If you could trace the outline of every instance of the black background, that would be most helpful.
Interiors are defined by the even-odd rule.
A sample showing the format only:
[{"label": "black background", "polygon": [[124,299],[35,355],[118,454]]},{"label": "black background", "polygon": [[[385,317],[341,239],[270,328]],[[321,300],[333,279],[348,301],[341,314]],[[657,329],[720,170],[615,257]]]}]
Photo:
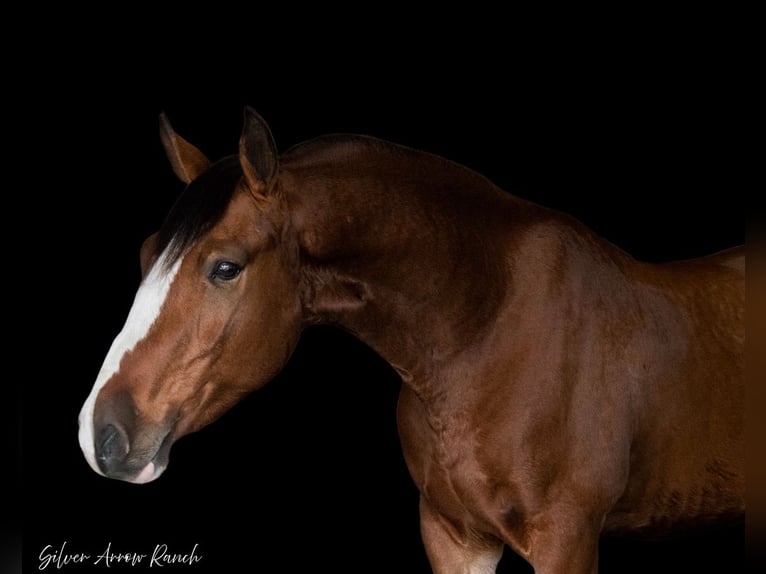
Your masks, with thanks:
[{"label": "black background", "polygon": [[[656,261],[699,256],[744,242],[744,190],[732,184],[730,72],[714,41],[675,35],[636,34],[623,43],[617,33],[606,41],[560,44],[544,58],[543,41],[524,50],[502,41],[467,54],[460,45],[448,51],[425,48],[416,55],[354,56],[353,40],[319,57],[310,50],[274,60],[281,47],[270,44],[247,66],[209,61],[200,53],[164,51],[147,59],[107,53],[107,65],[92,60],[93,48],[50,53],[50,67],[66,73],[45,78],[36,97],[42,102],[30,150],[37,160],[26,176],[34,183],[38,236],[48,247],[38,260],[47,280],[33,282],[37,302],[30,344],[46,350],[33,359],[34,380],[23,381],[23,509],[25,573],[37,570],[39,552],[48,544],[97,555],[111,542],[114,551],[150,552],[155,544],[168,543],[172,551],[187,552],[196,543],[204,559],[196,568],[172,568],[168,571],[259,572],[429,572],[418,532],[417,494],[404,465],[396,431],[395,405],[400,383],[389,367],[356,340],[326,327],[308,330],[283,375],[203,431],[182,440],[173,448],[169,469],[158,481],[141,487],[105,479],[89,470],[77,443],[77,416],[114,335],[120,330],[139,280],[138,251],[143,238],[157,228],[182,186],[174,178],[158,142],[157,115],[165,109],[177,131],[213,158],[235,152],[245,103],[254,106],[269,123],[281,151],[307,138],[331,132],[365,133],[442,155],[480,171],[509,192],[574,215],[602,235],[639,258]],[[738,527],[663,541],[603,540],[601,572],[743,571],[744,528]],[[507,551],[499,572],[531,572],[525,564]],[[63,571],[103,571],[72,566]],[[117,571],[143,571],[139,568],[112,567]]]}]

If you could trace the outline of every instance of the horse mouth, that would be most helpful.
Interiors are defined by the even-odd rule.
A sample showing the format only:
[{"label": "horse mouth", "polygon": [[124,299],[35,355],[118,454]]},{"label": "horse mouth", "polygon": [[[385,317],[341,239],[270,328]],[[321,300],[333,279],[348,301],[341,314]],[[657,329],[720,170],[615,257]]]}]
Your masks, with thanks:
[{"label": "horse mouth", "polygon": [[161,473],[163,469],[161,467],[157,467],[153,461],[148,463],[140,473],[134,478],[128,481],[135,484],[143,484],[155,480]]},{"label": "horse mouth", "polygon": [[172,437],[173,433],[169,431],[162,440],[155,454],[138,473],[128,477],[116,477],[135,484],[144,484],[152,481],[158,478],[164,471],[167,467],[170,449],[174,441]]}]

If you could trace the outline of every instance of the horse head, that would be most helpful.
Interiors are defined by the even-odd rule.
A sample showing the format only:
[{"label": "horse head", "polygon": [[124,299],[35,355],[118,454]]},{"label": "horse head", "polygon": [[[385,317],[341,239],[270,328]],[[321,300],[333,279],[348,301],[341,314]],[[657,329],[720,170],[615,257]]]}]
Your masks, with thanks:
[{"label": "horse head", "polygon": [[160,230],[145,241],[141,251],[142,279],[124,327],[116,337],[79,416],[79,442],[90,467],[105,476],[142,484],[157,478],[167,466],[170,448],[176,440],[211,423],[247,394],[266,383],[282,368],[297,343],[302,322],[298,280],[298,251],[292,232],[279,179],[277,152],[267,124],[248,107],[238,153],[211,163],[198,149],[175,133],[164,115],[160,119],[160,136],[175,174],[187,185]]}]

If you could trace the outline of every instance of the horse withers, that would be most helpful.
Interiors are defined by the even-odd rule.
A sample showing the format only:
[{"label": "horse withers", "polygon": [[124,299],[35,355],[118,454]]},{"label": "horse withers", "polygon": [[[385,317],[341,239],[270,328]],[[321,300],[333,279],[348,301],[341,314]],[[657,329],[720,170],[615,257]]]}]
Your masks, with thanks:
[{"label": "horse withers", "polygon": [[506,543],[543,574],[595,574],[601,532],[660,530],[744,513],[744,251],[741,247],[700,259],[664,264],[639,263],[570,217],[514,197],[471,170],[435,156],[365,136],[326,136],[298,145],[279,157],[268,126],[248,108],[237,154],[212,163],[161,118],[161,138],[174,171],[187,186],[160,229],[141,248],[143,278],[123,330],[117,335],[80,414],[79,442],[90,466],[104,476],[140,483],[156,479],[167,466],[170,448],[178,438],[201,428],[276,375],[287,362],[305,326],[325,322],[353,333],[393,366],[403,381],[397,413],[404,456],[419,491],[422,538],[435,573],[493,572]]}]

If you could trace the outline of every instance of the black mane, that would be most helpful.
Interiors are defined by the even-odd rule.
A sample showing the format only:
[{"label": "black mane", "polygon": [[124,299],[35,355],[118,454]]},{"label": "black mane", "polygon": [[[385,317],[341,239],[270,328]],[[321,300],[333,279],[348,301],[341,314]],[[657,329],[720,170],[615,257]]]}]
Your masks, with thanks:
[{"label": "black mane", "polygon": [[205,172],[189,184],[179,197],[171,209],[158,234],[156,253],[161,254],[167,250],[165,265],[170,267],[203,235],[208,231],[222,218],[242,175],[238,156],[229,156],[218,161]]}]

